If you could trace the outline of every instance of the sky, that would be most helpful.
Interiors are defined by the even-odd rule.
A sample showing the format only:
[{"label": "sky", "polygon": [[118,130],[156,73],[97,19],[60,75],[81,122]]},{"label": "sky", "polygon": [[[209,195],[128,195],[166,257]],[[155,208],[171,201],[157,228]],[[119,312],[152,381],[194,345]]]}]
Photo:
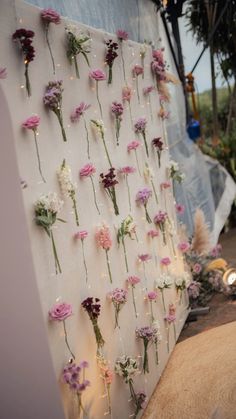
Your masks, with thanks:
[{"label": "sky", "polygon": [[[183,54],[185,63],[185,74],[191,71],[192,68],[201,52],[203,48],[202,44],[197,45],[193,37],[191,32],[187,31],[185,18],[183,17],[179,19],[179,23],[181,38]],[[207,49],[201,59],[194,73],[195,81],[199,92],[203,92],[205,90],[211,89],[211,79],[210,66],[209,49]],[[223,83],[222,77],[218,76],[217,79],[217,87],[222,87]],[[218,67],[216,62],[216,69]]]}]

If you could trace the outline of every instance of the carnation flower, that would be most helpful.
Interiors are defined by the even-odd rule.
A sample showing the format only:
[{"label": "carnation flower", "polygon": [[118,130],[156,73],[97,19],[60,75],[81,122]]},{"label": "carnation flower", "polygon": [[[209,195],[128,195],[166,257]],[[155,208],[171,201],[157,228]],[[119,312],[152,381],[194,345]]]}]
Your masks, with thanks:
[{"label": "carnation flower", "polygon": [[97,210],[99,215],[100,215],[100,211],[97,203],[95,187],[93,179],[93,175],[96,173],[96,167],[91,163],[87,163],[89,164],[86,164],[81,168],[79,173],[81,178],[90,178],[92,186],[94,199],[95,206]]},{"label": "carnation flower", "polygon": [[127,145],[127,151],[129,152],[133,150],[134,150],[136,162],[138,171],[140,176],[141,176],[141,174],[138,158],[137,153],[137,149],[141,144],[141,142],[136,140],[132,141]]},{"label": "carnation flower", "polygon": [[190,244],[187,242],[181,242],[178,244],[178,248],[182,253],[186,253],[190,248]]},{"label": "carnation flower", "polygon": [[50,23],[56,24],[56,25],[61,23],[61,19],[60,14],[56,11],[50,8],[46,9],[43,9],[41,12],[41,18],[44,24],[45,28],[46,41],[48,46],[49,51],[52,62],[53,70],[54,75],[55,73],[55,65],[54,58],[52,52],[51,46],[50,44],[48,35]]},{"label": "carnation flower", "polygon": [[98,83],[99,81],[103,81],[106,80],[106,75],[103,71],[99,69],[94,69],[96,70],[91,70],[89,74],[90,79],[91,79],[95,80],[96,84],[96,93],[97,101],[99,106],[101,117],[102,118],[103,118],[102,109],[101,103],[99,98]]}]

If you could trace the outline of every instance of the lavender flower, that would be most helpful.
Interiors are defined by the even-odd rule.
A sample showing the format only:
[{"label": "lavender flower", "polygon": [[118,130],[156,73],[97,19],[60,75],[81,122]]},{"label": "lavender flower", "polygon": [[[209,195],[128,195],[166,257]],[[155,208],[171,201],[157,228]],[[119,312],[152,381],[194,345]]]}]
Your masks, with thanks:
[{"label": "lavender flower", "polygon": [[136,122],[134,125],[135,133],[141,134],[143,138],[145,145],[145,146],[147,157],[149,157],[149,153],[148,148],[146,137],[146,128],[147,122],[146,118],[142,117],[140,117]]},{"label": "lavender flower", "polygon": [[78,366],[75,362],[71,362],[67,363],[63,370],[62,377],[64,382],[69,386],[70,390],[74,392],[77,396],[78,402],[78,412],[80,418],[80,412],[82,411],[85,413],[82,403],[82,395],[88,386],[90,386],[90,381],[86,379],[85,378],[85,370],[89,365],[87,361],[82,361]]},{"label": "lavender flower", "polygon": [[63,139],[63,141],[67,141],[65,130],[63,125],[62,106],[62,95],[63,91],[62,84],[62,80],[58,81],[50,81],[46,87],[46,91],[43,98],[44,105],[54,112],[57,118],[60,125]]},{"label": "lavender flower", "polygon": [[82,116],[82,118],[84,123],[84,127],[86,132],[87,148],[87,151],[88,159],[90,159],[90,150],[89,137],[87,125],[84,113],[92,106],[89,104],[84,103],[86,102],[81,102],[78,107],[75,108],[71,115],[71,121],[72,123],[79,122]]},{"label": "lavender flower", "polygon": [[113,115],[115,118],[115,123],[116,135],[117,145],[119,145],[119,137],[121,124],[123,112],[124,112],[124,108],[122,104],[116,101],[113,101],[111,107],[111,111]]},{"label": "lavender flower", "polygon": [[148,354],[147,351],[149,346],[154,343],[157,336],[158,330],[158,329],[152,326],[144,326],[146,327],[137,328],[136,331],[136,337],[143,340],[144,347],[143,366],[143,370],[144,374],[149,372]]},{"label": "lavender flower", "polygon": [[149,199],[152,195],[152,190],[148,188],[142,188],[144,189],[140,189],[136,195],[136,201],[139,205],[143,205],[145,209],[145,213],[146,219],[148,223],[151,223],[152,221],[148,213],[147,208],[148,201]]}]

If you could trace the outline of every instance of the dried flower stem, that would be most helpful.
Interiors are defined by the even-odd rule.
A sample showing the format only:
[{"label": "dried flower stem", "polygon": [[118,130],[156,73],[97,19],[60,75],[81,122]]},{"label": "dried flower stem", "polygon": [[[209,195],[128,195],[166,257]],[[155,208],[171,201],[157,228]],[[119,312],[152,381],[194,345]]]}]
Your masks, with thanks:
[{"label": "dried flower stem", "polygon": [[73,359],[75,360],[75,356],[72,351],[69,345],[67,332],[66,329],[65,320],[63,320],[64,336],[66,345]]},{"label": "dried flower stem", "polygon": [[88,280],[88,271],[85,257],[84,246],[84,240],[81,240],[82,246],[83,262],[85,270],[86,278],[86,284]]},{"label": "dried flower stem", "polygon": [[90,176],[91,181],[92,185],[93,192],[94,198],[94,202],[99,215],[100,215],[100,213],[97,202],[96,197],[95,187],[94,182],[92,176]]},{"label": "dried flower stem", "polygon": [[74,213],[75,217],[76,225],[79,226],[79,218],[78,214],[76,201],[75,196],[75,192],[74,190],[70,192],[70,195],[72,202],[73,205],[72,206]]},{"label": "dried flower stem", "polygon": [[128,104],[129,112],[131,125],[133,128],[133,118],[132,114],[131,105],[129,101]]},{"label": "dried flower stem", "polygon": [[35,143],[36,151],[38,163],[38,166],[39,172],[44,183],[46,183],[46,181],[42,173],[40,158],[38,146],[37,139],[36,130],[34,129],[33,131],[34,135],[34,139]]},{"label": "dried flower stem", "polygon": [[126,271],[128,274],[129,270],[128,265],[127,254],[125,244],[124,236],[122,236],[122,244],[124,252],[125,259]]},{"label": "dried flower stem", "polygon": [[153,308],[152,301],[149,301],[150,305],[151,318],[151,322],[150,322],[152,326],[152,322],[153,323],[155,319],[154,320]]},{"label": "dried flower stem", "polygon": [[175,343],[177,339],[176,328],[175,323],[173,322],[174,335]]},{"label": "dried flower stem", "polygon": [[25,64],[25,70],[24,74],[26,83],[26,88],[28,95],[29,98],[31,95],[31,87],[29,77],[28,70],[29,64],[27,61]]},{"label": "dried flower stem", "polygon": [[76,76],[79,80],[80,78],[79,70],[78,66],[77,57],[75,54],[73,57],[75,68]]},{"label": "dried flower stem", "polygon": [[121,125],[120,118],[119,116],[116,116],[115,121],[116,137],[116,143],[118,147],[119,144],[119,139],[120,129]]},{"label": "dried flower stem", "polygon": [[138,100],[139,105],[140,104],[140,100],[139,87],[138,80],[138,76],[135,77],[136,81],[136,88]]},{"label": "dried flower stem", "polygon": [[96,79],[96,95],[100,111],[101,117],[102,118],[103,118],[102,109],[101,103],[99,97],[98,86],[98,82]]},{"label": "dried flower stem", "polygon": [[164,289],[159,290],[161,291],[162,301],[164,310],[166,313],[166,308],[164,296]]},{"label": "dried flower stem", "polygon": [[123,52],[123,44],[121,41],[120,45],[121,53],[122,66],[123,70],[123,74],[124,80],[127,86],[126,74],[125,71],[125,66]]},{"label": "dried flower stem", "polygon": [[53,69],[53,73],[55,76],[55,65],[54,58],[52,52],[51,46],[50,44],[48,35],[49,31],[49,24],[46,24],[45,28],[45,32],[46,40],[48,47],[52,63]]},{"label": "dried flower stem", "polygon": [[135,151],[135,155],[137,167],[140,177],[141,175],[141,173],[139,163],[137,154],[137,150],[133,150]]},{"label": "dried flower stem", "polygon": [[133,305],[135,313],[135,317],[137,318],[138,317],[137,313],[136,302],[135,301],[134,288],[135,287],[131,286],[132,295]]},{"label": "dried flower stem", "polygon": [[108,84],[111,84],[112,82],[112,66],[109,65],[108,68]]},{"label": "dried flower stem", "polygon": [[150,109],[151,120],[153,123],[153,113],[152,109],[151,98],[150,94],[148,94],[149,103]]},{"label": "dried flower stem", "polygon": [[151,180],[151,183],[154,195],[157,206],[158,204],[158,199],[156,190],[154,184],[153,180]]},{"label": "dried flower stem", "polygon": [[128,193],[129,210],[131,211],[132,210],[131,207],[131,201],[130,190],[128,182],[128,177],[129,176],[125,175],[125,179]]},{"label": "dried flower stem", "polygon": [[167,329],[167,350],[169,354],[169,332],[170,328],[168,324]]},{"label": "dried flower stem", "polygon": [[149,157],[148,144],[147,145],[146,134],[144,130],[142,133],[142,134],[145,145],[145,148],[147,157]]},{"label": "dried flower stem", "polygon": [[77,394],[78,411],[79,419],[80,417],[81,412],[82,410],[83,414],[87,416],[87,414],[82,404],[82,400],[80,399],[82,399],[81,394],[77,392],[76,394]]},{"label": "dried flower stem", "polygon": [[110,167],[113,167],[112,164],[108,151],[105,140],[104,134],[101,135],[105,151],[108,161],[110,165]]},{"label": "dried flower stem", "polygon": [[61,269],[60,264],[57,253],[55,242],[52,230],[51,228],[49,231],[50,232],[50,236],[52,244],[53,253],[54,257],[55,269],[57,275],[58,273],[59,270],[59,273],[62,273]]},{"label": "dried flower stem", "polygon": [[66,142],[67,140],[65,130],[63,124],[63,119],[61,110],[60,108],[56,110],[53,110],[53,111],[56,115],[58,119],[59,124],[60,124],[63,140],[64,141]]},{"label": "dried flower stem", "polygon": [[144,340],[144,349],[143,366],[143,373],[146,374],[144,373],[149,373],[149,368],[148,355],[147,351],[148,347],[148,341]]},{"label": "dried flower stem", "polygon": [[112,276],[110,267],[110,263],[108,255],[108,250],[105,250],[106,256],[107,267],[109,275],[110,282],[112,283]]},{"label": "dried flower stem", "polygon": [[148,213],[147,208],[147,204],[144,204],[145,212],[146,219],[148,223],[152,223],[152,221]]},{"label": "dried flower stem", "polygon": [[84,119],[84,114],[83,117],[84,125],[86,133],[87,147],[87,152],[88,158],[90,161],[90,148],[89,137],[88,130],[85,118]]}]

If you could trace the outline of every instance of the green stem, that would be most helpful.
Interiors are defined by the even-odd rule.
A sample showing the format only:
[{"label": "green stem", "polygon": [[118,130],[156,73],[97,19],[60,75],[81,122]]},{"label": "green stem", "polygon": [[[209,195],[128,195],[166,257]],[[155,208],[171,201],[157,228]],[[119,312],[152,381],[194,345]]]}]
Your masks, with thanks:
[{"label": "green stem", "polygon": [[135,154],[136,162],[139,174],[141,177],[141,173],[139,163],[137,154],[137,150],[133,150],[135,151]]},{"label": "green stem", "polygon": [[111,168],[112,166],[111,160],[110,158],[106,144],[104,135],[102,135],[102,139],[105,151],[108,161],[110,165]]},{"label": "green stem", "polygon": [[158,159],[158,165],[160,169],[161,166],[161,151],[157,151]]},{"label": "green stem", "polygon": [[159,358],[158,349],[158,345],[157,341],[154,342],[155,346],[155,355],[156,365],[159,365]]},{"label": "green stem", "polygon": [[133,120],[131,106],[130,101],[128,101],[129,114],[130,116],[131,126],[133,129]]},{"label": "green stem", "polygon": [[56,248],[53,234],[52,230],[50,230],[50,235],[52,244],[54,259],[56,274],[58,274],[58,270],[60,274],[62,272],[61,270],[60,263],[58,257]]},{"label": "green stem", "polygon": [[154,184],[153,180],[151,180],[151,183],[154,194],[155,200],[157,205],[158,205],[158,201],[157,194]]},{"label": "green stem", "polygon": [[83,115],[84,125],[86,133],[87,149],[88,160],[89,158],[90,160],[90,149],[89,136],[87,126],[86,121]]},{"label": "green stem", "polygon": [[112,276],[110,266],[110,262],[108,256],[108,250],[105,250],[106,258],[107,265],[109,276],[110,281],[112,284]]},{"label": "green stem", "polygon": [[147,209],[147,205],[145,203],[144,207],[145,209],[145,213],[146,219],[149,224],[153,222],[152,221],[148,213]]},{"label": "green stem", "polygon": [[100,213],[97,202],[96,197],[96,195],[94,183],[92,176],[90,176],[91,181],[92,185],[93,192],[94,198],[94,202],[99,215],[100,215]]},{"label": "green stem", "polygon": [[176,331],[175,322],[173,322],[174,333],[175,343],[177,339]]},{"label": "green stem", "polygon": [[132,284],[131,288],[132,294],[133,305],[135,313],[135,317],[137,318],[138,317],[137,314],[137,310],[135,300],[134,290],[134,286]]},{"label": "green stem", "polygon": [[131,213],[131,201],[130,190],[128,182],[128,175],[125,175],[125,179],[128,193],[129,210]]},{"label": "green stem", "polygon": [[51,46],[49,40],[48,34],[49,28],[49,24],[46,24],[45,30],[46,40],[48,47],[52,63],[53,71],[54,76],[55,74],[55,65],[54,58],[52,52]]},{"label": "green stem", "polygon": [[98,82],[96,79],[96,95],[100,111],[101,117],[103,120],[102,108],[99,98],[98,86]]},{"label": "green stem", "polygon": [[114,208],[115,215],[119,215],[119,210],[116,199],[116,194],[114,186],[110,189],[112,190],[110,191],[113,204]]},{"label": "green stem", "polygon": [[124,252],[125,260],[126,270],[127,274],[129,272],[128,263],[126,250],[124,238],[122,235],[122,243]]},{"label": "green stem", "polygon": [[81,397],[82,399],[82,395],[81,394],[77,392],[77,396],[78,408],[79,417],[80,419],[80,415],[81,411],[82,411],[84,415],[88,415],[87,414],[84,408],[83,407]]},{"label": "green stem", "polygon": [[155,319],[154,320],[153,310],[152,301],[150,301],[150,305],[151,317],[151,325],[153,323]]},{"label": "green stem", "polygon": [[118,322],[119,318],[119,314],[120,310],[119,305],[114,305],[115,309],[115,328],[118,327],[119,329],[119,324]]},{"label": "green stem", "polygon": [[149,157],[148,144],[147,143],[145,131],[143,131],[142,134],[144,140],[146,153],[147,157]]},{"label": "green stem", "polygon": [[77,207],[75,195],[75,192],[74,192],[69,196],[71,196],[72,204],[73,204],[72,206],[74,213],[75,217],[76,225],[79,226],[79,219]]},{"label": "green stem", "polygon": [[164,295],[164,289],[161,289],[161,293],[163,306],[165,313],[166,311],[166,309]]},{"label": "green stem", "polygon": [[143,373],[146,374],[144,373],[149,373],[149,368],[148,355],[147,351],[148,347],[148,341],[147,343],[144,339],[144,352],[143,367]]},{"label": "green stem", "polygon": [[71,350],[70,345],[69,347],[68,337],[66,329],[65,320],[63,320],[64,336],[66,345],[73,359],[75,360],[75,356]]},{"label": "green stem", "polygon": [[65,143],[67,140],[65,130],[63,124],[63,119],[61,109],[60,109],[56,112],[55,113],[58,119],[61,129],[63,140]]},{"label": "green stem", "polygon": [[28,95],[29,98],[31,95],[31,87],[29,78],[28,69],[29,64],[28,61],[25,65],[25,70],[24,74],[26,83],[26,88]]},{"label": "green stem", "polygon": [[38,146],[36,132],[35,128],[33,131],[34,135],[34,139],[35,143],[36,151],[38,163],[38,166],[39,172],[44,183],[46,183],[46,181],[42,173],[40,158]]},{"label": "green stem", "polygon": [[92,321],[94,331],[97,344],[97,348],[99,352],[99,349],[103,347],[105,342],[103,338],[99,327],[97,321],[97,319],[91,319]]},{"label": "green stem", "polygon": [[136,88],[137,92],[138,102],[140,105],[140,100],[139,89],[138,80],[138,76],[135,77],[136,81]]},{"label": "green stem", "polygon": [[112,82],[112,66],[109,66],[108,80],[108,84],[111,84]]},{"label": "green stem", "polygon": [[119,139],[120,127],[121,123],[120,118],[121,117],[117,116],[115,118],[115,123],[116,127],[115,125],[116,133],[116,143],[118,147],[119,145]]},{"label": "green stem", "polygon": [[75,70],[76,76],[79,80],[80,79],[79,68],[78,69],[77,57],[78,56],[74,55],[74,60]]},{"label": "green stem", "polygon": [[153,121],[153,114],[151,101],[150,92],[148,96],[149,98],[150,112],[151,118],[152,123]]},{"label": "green stem", "polygon": [[120,45],[121,49],[121,56],[122,62],[123,74],[124,80],[127,86],[126,75],[125,70],[125,66],[123,52],[123,47],[122,40]]},{"label": "green stem", "polygon": [[169,354],[169,326],[168,324],[167,331],[167,350]]},{"label": "green stem", "polygon": [[88,272],[85,256],[84,247],[84,243],[83,239],[81,240],[82,246],[83,262],[85,270],[86,276],[86,283],[88,280]]}]

